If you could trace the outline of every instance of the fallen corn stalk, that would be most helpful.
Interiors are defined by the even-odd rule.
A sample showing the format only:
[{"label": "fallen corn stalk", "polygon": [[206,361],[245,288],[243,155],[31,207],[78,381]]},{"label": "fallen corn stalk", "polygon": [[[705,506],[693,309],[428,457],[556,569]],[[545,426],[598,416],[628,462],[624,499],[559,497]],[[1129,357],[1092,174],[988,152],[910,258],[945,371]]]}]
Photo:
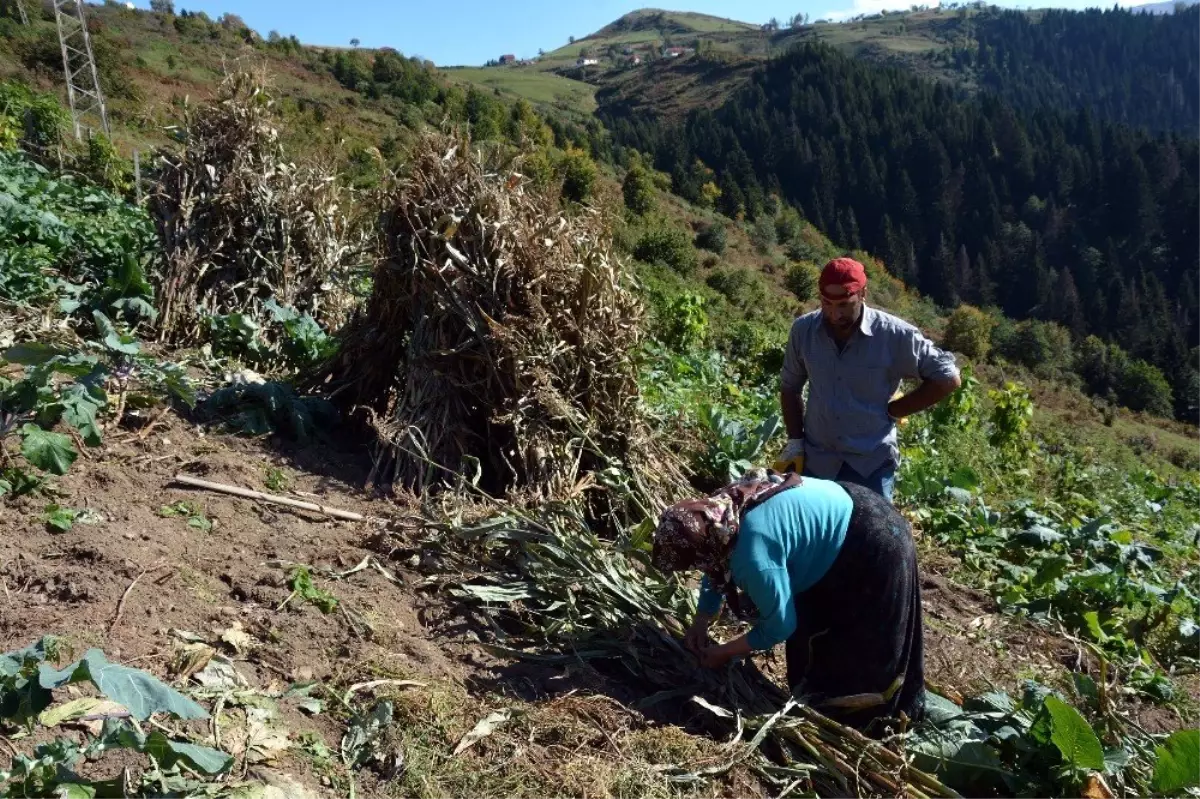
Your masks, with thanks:
[{"label": "fallen corn stalk", "polygon": [[[697,697],[717,724],[729,726],[744,719],[746,728],[757,730],[749,749],[723,767],[705,770],[716,775],[752,753],[761,763],[760,771],[782,768],[783,782],[808,781],[820,795],[951,797],[958,795],[934,776],[910,767],[903,751],[842,726],[796,700],[747,662],[718,673],[702,668],[677,640],[694,611],[693,595],[677,581],[662,579],[648,563],[648,525],[643,525],[612,545],[588,531],[583,511],[567,503],[548,503],[532,513],[508,507],[492,518],[466,525],[442,518],[429,521],[440,542],[465,570],[474,566],[480,576],[453,589],[460,596],[490,605],[504,604],[502,614],[529,648],[492,649],[516,657],[528,657],[544,662],[583,660],[617,662],[639,683],[660,691],[642,704],[673,698]],[[785,761],[783,766],[770,766],[758,747],[769,739]],[[704,778],[711,775],[688,774],[680,779]]]}]

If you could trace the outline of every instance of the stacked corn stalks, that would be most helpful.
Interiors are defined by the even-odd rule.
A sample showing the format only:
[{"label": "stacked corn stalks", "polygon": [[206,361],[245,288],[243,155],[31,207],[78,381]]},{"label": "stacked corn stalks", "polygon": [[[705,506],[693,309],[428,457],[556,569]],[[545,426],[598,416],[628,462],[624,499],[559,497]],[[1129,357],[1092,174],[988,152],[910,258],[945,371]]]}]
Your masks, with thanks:
[{"label": "stacked corn stalks", "polygon": [[336,290],[349,268],[368,256],[369,231],[351,212],[351,194],[328,163],[290,163],[281,147],[263,77],[239,71],[226,77],[216,102],[186,111],[180,134],[183,146],[178,152],[165,150],[159,154],[159,178],[150,202],[165,253],[165,266],[157,276],[161,337],[178,344],[203,338],[203,317],[238,312],[261,318],[260,302],[268,298],[311,314],[326,326],[335,326],[349,313],[349,292]]},{"label": "stacked corn stalks", "polygon": [[590,208],[566,216],[555,196],[534,190],[516,170],[492,169],[465,138],[432,131],[416,141],[405,179],[399,184],[382,219],[388,258],[377,267],[367,309],[346,326],[340,358],[322,378],[327,391],[346,408],[367,408],[380,443],[371,482],[423,492],[444,482],[448,473],[472,476],[488,491],[534,502],[582,494],[600,498],[593,519],[618,509],[605,504],[606,480],[622,474],[639,485],[631,495],[644,499],[677,493],[683,478],[658,459],[640,415],[634,353],[640,339],[641,307],[612,251],[608,223],[602,212]]},{"label": "stacked corn stalks", "polygon": [[[587,532],[585,516],[573,504],[551,503],[532,513],[508,508],[481,521],[464,522],[447,515],[429,521],[436,538],[463,572],[477,574],[455,589],[459,596],[498,608],[504,624],[527,648],[496,648],[504,654],[547,662],[602,659],[622,665],[636,683],[660,690],[645,701],[691,701],[711,712],[714,723],[735,728],[739,741],[744,732],[755,731],[746,748],[725,766],[708,769],[702,774],[679,774],[681,780],[699,779],[718,773],[738,762],[754,757],[760,773],[791,791],[802,788],[824,796],[883,796],[944,797],[957,795],[935,777],[911,767],[898,743],[874,741],[787,697],[785,692],[750,664],[735,665],[720,673],[702,668],[677,640],[695,611],[692,594],[676,580],[665,580],[648,565],[650,523],[642,524],[614,546]],[[768,761],[759,747],[773,741],[774,762]]]}]

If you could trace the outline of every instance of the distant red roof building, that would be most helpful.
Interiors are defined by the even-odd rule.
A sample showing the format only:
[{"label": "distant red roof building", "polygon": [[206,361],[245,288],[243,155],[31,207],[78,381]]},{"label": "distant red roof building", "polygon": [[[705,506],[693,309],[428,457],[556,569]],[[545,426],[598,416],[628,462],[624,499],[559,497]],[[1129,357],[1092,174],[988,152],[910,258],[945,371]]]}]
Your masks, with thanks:
[{"label": "distant red roof building", "polygon": [[500,57],[499,62],[501,64],[510,64],[516,61],[516,56],[512,54],[505,54]]}]

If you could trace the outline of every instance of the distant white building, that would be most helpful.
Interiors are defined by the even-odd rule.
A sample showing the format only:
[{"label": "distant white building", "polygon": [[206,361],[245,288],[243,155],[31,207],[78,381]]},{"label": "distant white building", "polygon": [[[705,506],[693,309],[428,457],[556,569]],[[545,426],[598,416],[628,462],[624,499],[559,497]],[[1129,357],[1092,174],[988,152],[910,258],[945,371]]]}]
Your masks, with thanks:
[{"label": "distant white building", "polygon": [[581,67],[598,64],[599,60],[595,58],[587,58],[581,57],[576,61],[576,66]]}]

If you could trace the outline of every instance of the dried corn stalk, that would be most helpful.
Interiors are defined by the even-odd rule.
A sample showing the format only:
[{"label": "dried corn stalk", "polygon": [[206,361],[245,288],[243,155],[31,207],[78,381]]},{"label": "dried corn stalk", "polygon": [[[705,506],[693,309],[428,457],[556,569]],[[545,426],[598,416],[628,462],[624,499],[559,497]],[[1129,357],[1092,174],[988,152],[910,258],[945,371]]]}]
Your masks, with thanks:
[{"label": "dried corn stalk", "polygon": [[[408,176],[399,186],[383,218],[388,258],[376,269],[373,293],[365,312],[346,326],[340,358],[327,377],[336,399],[345,406],[368,408],[381,443],[372,480],[422,491],[446,478],[445,470],[478,475],[484,488],[534,501],[570,495],[594,483],[615,479],[617,461],[637,485],[623,496],[670,496],[681,481],[673,471],[660,465],[641,419],[633,353],[640,342],[642,309],[613,253],[607,220],[594,208],[564,216],[555,197],[533,190],[517,172],[491,171],[466,140],[431,131],[415,144]],[[596,516],[614,508],[596,507]]]},{"label": "dried corn stalk", "polygon": [[262,77],[239,71],[226,77],[216,102],[186,112],[182,131],[182,151],[160,153],[160,178],[150,200],[167,262],[158,279],[161,338],[179,343],[203,338],[203,316],[240,312],[261,318],[260,302],[268,298],[309,313],[327,326],[336,326],[349,313],[348,293],[336,290],[349,267],[364,260],[370,240],[365,226],[352,214],[350,193],[329,164],[288,162],[281,145]]}]

